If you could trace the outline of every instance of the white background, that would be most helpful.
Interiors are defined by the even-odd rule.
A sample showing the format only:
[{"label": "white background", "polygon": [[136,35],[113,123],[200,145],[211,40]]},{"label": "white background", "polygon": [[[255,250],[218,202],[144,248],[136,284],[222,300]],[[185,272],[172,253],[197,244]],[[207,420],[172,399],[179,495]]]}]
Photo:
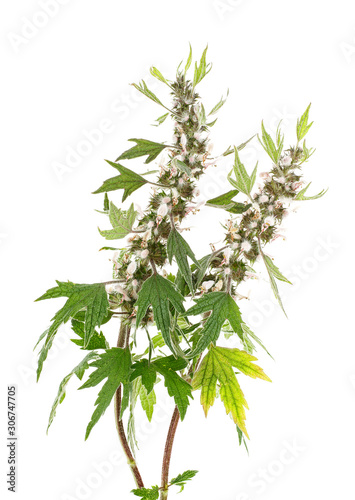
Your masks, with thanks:
[{"label": "white background", "polygon": [[[261,118],[271,131],[282,117],[287,143],[293,143],[295,120],[312,100],[311,118],[315,120],[307,142],[318,150],[305,169],[305,179],[312,182],[312,193],[329,186],[329,192],[322,200],[306,202],[285,222],[287,239],[269,249],[280,269],[294,281],[294,287],[281,286],[289,320],[274,304],[266,281],[248,283],[252,300],[241,302],[242,313],[273,354],[275,362],[259,350],[259,361],[274,383],[242,379],[241,383],[250,407],[247,422],[250,456],[238,445],[234,426],[218,400],[206,420],[196,395],[185,420],[179,427],[171,467],[172,476],[190,468],[201,471],[182,495],[186,500],[194,498],[233,500],[275,500],[353,498],[355,379],[353,309],[354,140],[355,6],[350,0],[326,1],[245,0],[197,1],[62,1],[57,3],[21,0],[1,3],[1,205],[0,220],[1,306],[2,312],[1,401],[5,403],[7,384],[18,384],[18,500],[129,499],[133,482],[126,464],[116,465],[114,452],[119,449],[111,406],[85,443],[83,434],[96,398],[95,390],[75,392],[80,382],[74,379],[47,438],[45,431],[49,411],[60,381],[81,358],[81,354],[69,340],[69,327],[62,329],[38,386],[35,381],[33,345],[58,307],[60,301],[32,302],[58,279],[89,283],[111,278],[109,254],[97,253],[103,242],[96,228],[103,220],[93,209],[101,208],[102,196],[89,194],[113,173],[103,159],[114,159],[128,147],[127,138],[138,137],[167,141],[171,138],[171,123],[157,129],[149,125],[164,111],[132,90],[129,84],[147,76],[149,68],[153,64],[171,79],[180,60],[187,57],[189,40],[197,57],[209,43],[208,60],[213,62],[213,70],[198,89],[209,109],[229,87],[230,96],[211,135],[217,155],[231,144],[239,144],[260,130]],[[160,482],[160,464],[170,412],[160,408],[152,428],[139,416],[143,441],[138,459],[147,486]],[[222,212],[208,208],[191,222],[196,232],[185,233],[199,258],[208,252],[208,243],[220,239],[219,221],[224,221]],[[77,158],[77,164],[58,175],[58,163],[65,165],[69,149],[79,150],[86,133],[99,128],[106,130],[87,154]],[[210,172],[201,189],[205,197],[221,193],[228,186],[221,180],[231,163],[230,159]],[[6,419],[5,406],[1,406],[1,487],[6,493]],[[255,141],[242,156],[249,170],[259,158],[261,172],[271,167]],[[166,92],[156,83],[153,89],[167,100]],[[44,15],[46,3],[53,5],[51,17]],[[133,198],[144,206],[142,191]],[[112,344],[116,332],[107,333]],[[103,473],[96,470],[105,462]]]}]

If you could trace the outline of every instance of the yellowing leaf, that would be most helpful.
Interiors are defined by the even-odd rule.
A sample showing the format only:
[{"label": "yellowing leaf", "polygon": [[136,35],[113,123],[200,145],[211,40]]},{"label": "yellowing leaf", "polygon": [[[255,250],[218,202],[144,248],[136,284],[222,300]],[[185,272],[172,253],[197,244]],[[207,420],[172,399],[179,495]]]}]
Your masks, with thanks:
[{"label": "yellowing leaf", "polygon": [[249,437],[245,426],[245,410],[248,406],[233,369],[235,367],[245,374],[253,378],[260,378],[266,380],[270,380],[260,367],[252,363],[257,359],[246,352],[237,349],[233,349],[211,346],[209,352],[203,359],[198,370],[194,375],[192,382],[193,389],[201,389],[201,401],[206,417],[210,408],[214,403],[216,397],[217,381],[220,387],[220,395],[221,399],[224,404],[227,414],[231,414],[233,420],[248,438]]},{"label": "yellowing leaf", "polygon": [[132,203],[127,212],[119,209],[110,201],[109,218],[113,229],[109,230],[99,230],[100,234],[109,240],[121,239],[125,237],[131,232],[137,214]]}]

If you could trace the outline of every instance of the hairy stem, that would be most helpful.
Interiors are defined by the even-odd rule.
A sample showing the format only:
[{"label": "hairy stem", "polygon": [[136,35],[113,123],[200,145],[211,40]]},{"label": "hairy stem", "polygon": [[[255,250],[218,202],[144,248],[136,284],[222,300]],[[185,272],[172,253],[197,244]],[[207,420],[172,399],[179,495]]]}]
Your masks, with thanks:
[{"label": "hairy stem", "polygon": [[176,431],[180,417],[180,415],[177,406],[175,407],[170,424],[165,446],[163,461],[162,466],[161,487],[161,491],[160,500],[165,500],[168,496],[169,474],[170,461],[172,452],[172,449]]},{"label": "hairy stem", "polygon": [[[131,450],[127,440],[122,419],[120,418],[122,399],[121,388],[121,384],[117,389],[115,395],[114,401],[115,405],[115,417],[117,430],[122,447],[125,454],[127,458],[127,462],[130,467],[132,473],[134,477],[136,484],[138,488],[143,488],[144,484],[142,479],[134,457]],[[119,335],[117,343],[117,347],[122,348],[127,344],[127,340],[129,337],[130,332],[130,328],[125,325],[121,324]]]}]

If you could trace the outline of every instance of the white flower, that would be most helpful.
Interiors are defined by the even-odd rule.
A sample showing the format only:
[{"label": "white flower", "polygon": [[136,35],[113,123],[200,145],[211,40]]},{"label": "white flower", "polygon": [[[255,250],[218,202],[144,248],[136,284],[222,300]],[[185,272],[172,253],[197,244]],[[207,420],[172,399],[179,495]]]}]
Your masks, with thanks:
[{"label": "white flower", "polygon": [[189,118],[189,113],[185,112],[181,117],[181,121],[184,122],[186,122]]},{"label": "white flower", "polygon": [[194,164],[195,162],[195,155],[191,155],[189,158],[189,162],[190,164]]},{"label": "white flower", "polygon": [[106,288],[106,290],[108,293],[117,292],[122,295],[124,300],[126,301],[130,301],[131,300],[129,296],[127,294],[124,288],[118,284],[114,284]]},{"label": "white flower", "polygon": [[265,224],[269,226],[271,226],[275,224],[275,220],[274,217],[270,216],[269,216],[265,218],[264,223]]},{"label": "white flower", "polygon": [[172,165],[170,169],[170,178],[173,177],[174,177],[178,174],[178,170],[176,166]]},{"label": "white flower", "polygon": [[206,281],[202,283],[201,288],[202,292],[205,293],[213,286],[214,282],[213,280],[208,280],[210,281]]},{"label": "white flower", "polygon": [[231,252],[231,248],[229,247],[227,247],[224,251],[223,253],[224,257],[223,261],[226,263],[229,263],[230,256]]},{"label": "white flower", "polygon": [[231,245],[231,246],[233,250],[237,249],[239,245],[240,244],[236,242]]},{"label": "white flower", "polygon": [[225,275],[229,275],[231,271],[230,268],[225,268],[224,271]]},{"label": "white flower", "polygon": [[250,278],[255,279],[260,279],[260,276],[252,272],[246,271],[245,273],[245,277],[246,279]]},{"label": "white flower", "polygon": [[154,226],[154,222],[153,221],[149,221],[147,225],[148,228],[153,228]]},{"label": "white flower", "polygon": [[261,172],[259,175],[261,178],[267,181],[271,180],[271,177],[269,173],[267,172]]},{"label": "white flower", "polygon": [[273,208],[274,209],[273,205],[269,205],[267,208],[269,212],[273,212]]},{"label": "white flower", "polygon": [[212,291],[220,291],[222,289],[223,285],[223,281],[221,278],[213,288]]},{"label": "white flower", "polygon": [[132,276],[135,271],[137,267],[136,261],[133,261],[128,265],[127,270],[127,274]]},{"label": "white flower", "polygon": [[170,197],[166,197],[162,198],[162,203],[166,203],[165,204],[170,202],[171,201]]},{"label": "white flower", "polygon": [[284,176],[279,176],[281,177],[274,177],[274,180],[279,183],[281,184],[285,184],[286,180]]},{"label": "white flower", "polygon": [[194,134],[194,138],[200,142],[202,138],[202,133],[200,132],[195,132]]},{"label": "white flower", "polygon": [[214,145],[212,142],[209,142],[208,146],[207,147],[207,151],[210,155],[212,153]]},{"label": "white flower", "polygon": [[141,255],[140,255],[142,259],[144,259],[148,257],[149,253],[150,252],[146,249],[144,249],[141,253]]},{"label": "white flower", "polygon": [[255,221],[251,223],[250,226],[252,228],[256,228],[257,226],[257,221],[256,223]]},{"label": "white flower", "polygon": [[252,247],[249,241],[248,240],[244,240],[241,244],[241,247],[242,251],[246,252],[250,251]]},{"label": "white flower", "polygon": [[187,138],[185,134],[182,134],[181,137],[180,142],[181,146],[185,149],[187,142]]},{"label": "white flower", "polygon": [[193,196],[196,197],[200,196],[200,191],[197,187],[195,188],[194,189],[192,193]]},{"label": "white flower", "polygon": [[262,203],[267,203],[269,200],[268,196],[264,194],[265,195],[261,195],[259,198],[259,202]]},{"label": "white flower", "polygon": [[260,212],[260,207],[258,203],[254,202],[252,203],[252,207],[255,211]]},{"label": "white flower", "polygon": [[178,183],[181,187],[184,183],[184,179],[180,177],[178,180]]},{"label": "white flower", "polygon": [[157,212],[157,215],[161,217],[165,217],[167,215],[168,211],[168,207],[166,203],[162,203],[159,208]]},{"label": "white flower", "polygon": [[134,288],[136,288],[138,286],[138,282],[135,278],[132,282],[133,289]]},{"label": "white flower", "polygon": [[150,227],[143,235],[143,240],[146,242],[150,240],[152,232],[152,231]]},{"label": "white flower", "polygon": [[172,144],[176,144],[178,140],[178,137],[175,135],[173,135],[172,138]]},{"label": "white flower", "polygon": [[288,167],[286,166],[290,166],[292,162],[292,158],[289,156],[284,156],[284,157],[281,161],[282,165]]}]

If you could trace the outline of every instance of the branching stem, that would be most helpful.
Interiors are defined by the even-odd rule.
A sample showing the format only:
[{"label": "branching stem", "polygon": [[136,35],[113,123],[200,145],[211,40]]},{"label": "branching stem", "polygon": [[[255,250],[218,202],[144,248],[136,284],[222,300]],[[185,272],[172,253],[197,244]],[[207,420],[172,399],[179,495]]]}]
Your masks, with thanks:
[{"label": "branching stem", "polygon": [[169,478],[169,470],[173,444],[178,423],[180,419],[180,415],[177,406],[175,407],[170,424],[165,446],[163,461],[162,466],[161,487],[160,500],[166,500],[168,496]]},{"label": "branching stem", "polygon": [[[129,465],[137,486],[139,488],[143,488],[144,484],[142,479],[134,457],[131,450],[127,440],[122,419],[121,418],[121,407],[122,401],[121,388],[121,384],[117,389],[115,395],[115,415],[116,425],[120,441],[124,452],[127,458],[127,462]],[[126,345],[129,338],[130,328],[125,325],[121,324],[119,335],[117,343],[117,347],[124,348]]]}]

